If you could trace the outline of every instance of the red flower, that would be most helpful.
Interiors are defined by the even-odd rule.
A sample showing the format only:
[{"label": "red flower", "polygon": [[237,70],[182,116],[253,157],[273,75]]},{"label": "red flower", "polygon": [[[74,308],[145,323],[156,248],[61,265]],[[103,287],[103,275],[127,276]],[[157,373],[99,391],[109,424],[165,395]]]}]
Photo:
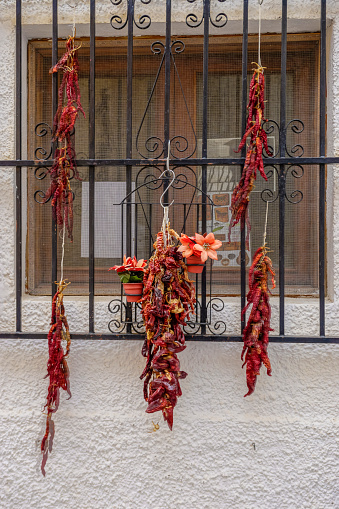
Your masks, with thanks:
[{"label": "red flower", "polygon": [[141,259],[138,262],[136,258],[134,255],[133,259],[130,257],[126,258],[125,254],[123,260],[123,265],[119,266],[118,264],[114,266],[107,270],[116,270],[117,273],[126,272],[139,272],[139,271],[143,272],[145,267],[147,263],[147,260]]}]

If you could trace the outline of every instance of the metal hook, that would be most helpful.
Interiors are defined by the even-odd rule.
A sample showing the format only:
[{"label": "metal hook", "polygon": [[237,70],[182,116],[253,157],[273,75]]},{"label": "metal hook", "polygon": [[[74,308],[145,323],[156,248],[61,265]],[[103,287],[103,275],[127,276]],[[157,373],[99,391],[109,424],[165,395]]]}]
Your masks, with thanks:
[{"label": "metal hook", "polygon": [[172,177],[171,181],[163,192],[160,198],[160,204],[164,209],[170,206],[174,203],[174,199],[169,205],[164,205],[163,202],[163,198],[165,194],[170,188],[173,184],[176,178],[175,174],[173,170],[169,168],[170,148],[170,140],[168,143],[168,152],[166,160],[166,170],[163,171],[159,177],[159,179],[166,175],[166,174],[170,173]]}]

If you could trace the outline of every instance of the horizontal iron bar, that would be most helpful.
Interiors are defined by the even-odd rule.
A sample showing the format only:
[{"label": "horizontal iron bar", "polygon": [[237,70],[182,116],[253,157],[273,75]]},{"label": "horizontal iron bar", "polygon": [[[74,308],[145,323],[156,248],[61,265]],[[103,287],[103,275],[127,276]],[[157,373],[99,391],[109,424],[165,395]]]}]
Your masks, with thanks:
[{"label": "horizontal iron bar", "polygon": [[[153,159],[85,159],[75,161],[79,167],[94,166],[134,166],[160,166],[166,163],[166,159]],[[170,159],[170,166],[198,166],[205,165],[214,166],[233,165],[240,166],[245,163],[245,158],[200,158],[190,159]],[[293,164],[306,165],[335,164],[339,164],[339,157],[307,157],[303,158],[291,157],[281,157],[277,158],[264,158],[264,164],[269,165],[280,164],[289,165]],[[44,161],[24,160],[0,160],[0,167],[7,166],[11,167],[15,166],[28,167],[47,167],[52,166],[53,160]]]},{"label": "horizontal iron bar", "polygon": [[[286,343],[335,344],[339,344],[339,337],[330,336],[326,337],[289,336],[271,336],[269,340],[272,343]],[[145,334],[111,334],[89,333],[75,333],[77,334],[71,334],[71,340],[145,340]],[[215,342],[242,342],[242,336],[210,335],[185,335],[186,341]],[[47,334],[39,333],[16,332],[14,333],[0,332],[0,339],[24,339],[29,340],[33,339],[42,340],[47,340]]]}]

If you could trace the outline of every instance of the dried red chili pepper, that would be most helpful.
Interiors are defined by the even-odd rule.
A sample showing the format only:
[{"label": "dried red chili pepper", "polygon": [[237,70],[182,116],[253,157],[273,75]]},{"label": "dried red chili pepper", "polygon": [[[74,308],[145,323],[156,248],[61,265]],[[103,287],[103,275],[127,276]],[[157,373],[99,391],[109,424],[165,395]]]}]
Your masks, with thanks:
[{"label": "dried red chili pepper", "polygon": [[81,180],[76,165],[76,158],[71,136],[75,122],[80,112],[85,116],[80,100],[80,91],[78,79],[79,64],[78,59],[77,52],[79,48],[74,46],[74,37],[70,36],[66,43],[66,52],[56,65],[50,71],[51,74],[60,70],[64,71],[63,77],[58,94],[59,99],[57,111],[54,118],[53,131],[53,139],[64,143],[63,148],[57,148],[54,155],[54,165],[48,170],[51,178],[51,183],[44,199],[45,204],[52,197],[52,205],[53,217],[59,226],[64,225],[64,217],[69,239],[73,240],[72,232],[73,230],[73,193],[71,189],[70,182],[71,177]]},{"label": "dried red chili pepper", "polygon": [[[41,451],[43,454],[41,468],[43,475],[45,475],[45,467],[48,457],[48,453],[52,451],[52,447],[54,434],[54,423],[52,419],[52,414],[56,412],[59,405],[60,389],[66,390],[71,398],[69,379],[69,371],[66,359],[69,353],[71,341],[68,324],[63,303],[63,292],[68,284],[64,280],[59,282],[57,291],[52,300],[52,306],[51,327],[48,335],[49,357],[47,365],[47,374],[49,381],[47,400],[45,407],[47,412],[46,425],[46,431],[41,443]],[[63,340],[67,342],[65,351],[62,344]]]},{"label": "dried red chili pepper", "polygon": [[267,142],[267,135],[262,125],[266,120],[264,117],[264,91],[265,85],[264,68],[256,63],[257,67],[254,71],[250,85],[249,102],[247,107],[248,111],[246,130],[240,143],[237,152],[239,152],[245,145],[247,138],[250,137],[249,144],[241,177],[239,182],[233,190],[230,209],[232,214],[230,222],[229,235],[230,239],[231,228],[240,221],[242,229],[247,221],[249,226],[248,215],[249,196],[254,186],[258,170],[264,179],[268,180],[264,170],[262,151],[264,146],[266,153],[270,156],[274,155],[270,151]]},{"label": "dried red chili pepper", "polygon": [[179,380],[186,377],[187,373],[180,371],[180,364],[177,354],[186,348],[182,326],[185,325],[190,313],[194,312],[195,296],[195,289],[193,283],[189,280],[187,270],[182,255],[174,244],[174,239],[180,238],[173,230],[169,230],[169,241],[165,247],[162,232],[158,233],[155,245],[155,251],[145,272],[143,298],[141,299],[143,316],[146,330],[146,338],[142,348],[142,355],[147,358],[146,366],[140,378],[144,379],[144,398],[148,402],[147,413],[151,413],[161,410],[164,418],[171,430],[173,425],[173,409],[177,402],[177,398],[182,395]]},{"label": "dried red chili pepper", "polygon": [[249,273],[249,291],[247,295],[247,304],[242,312],[243,315],[252,303],[252,307],[248,321],[243,333],[243,338],[244,344],[241,356],[242,361],[245,354],[245,360],[243,366],[246,365],[246,374],[248,390],[246,396],[252,394],[255,388],[256,379],[259,374],[262,362],[267,369],[267,374],[271,376],[271,367],[267,352],[269,340],[269,332],[273,330],[270,327],[271,310],[269,300],[268,276],[270,272],[272,280],[272,289],[275,288],[274,272],[271,259],[267,255],[267,248],[263,246],[258,249],[254,255],[252,264]]}]

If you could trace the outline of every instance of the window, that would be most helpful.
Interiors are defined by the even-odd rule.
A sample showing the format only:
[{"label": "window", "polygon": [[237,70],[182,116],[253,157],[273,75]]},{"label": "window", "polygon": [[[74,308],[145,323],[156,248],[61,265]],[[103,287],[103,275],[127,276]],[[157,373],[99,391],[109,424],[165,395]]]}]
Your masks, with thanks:
[{"label": "window", "polygon": [[[285,254],[285,295],[313,295],[318,293],[317,247],[318,231],[318,168],[294,166],[286,169]],[[212,158],[227,158],[240,156],[234,153],[241,138],[241,36],[211,36],[209,54],[208,156]],[[288,40],[287,79],[287,122],[301,119],[291,123],[287,130],[287,151],[292,155],[318,156],[319,58],[319,34],[292,34]],[[126,155],[126,38],[98,39],[96,43],[96,158],[123,159]],[[120,261],[123,250],[121,208],[117,205],[126,193],[125,166],[96,168],[96,193],[95,294],[110,295],[121,292],[118,282],[106,272],[109,267]],[[185,44],[184,50],[174,54],[175,67],[171,67],[171,136],[184,136],[189,143],[181,156],[201,157],[202,130],[202,37],[179,37]],[[152,53],[151,45],[162,38],[153,39],[137,38],[134,43],[133,88],[133,158],[158,156],[149,138],[163,134],[164,88],[164,68],[160,72],[152,97],[152,90],[162,57],[160,53]],[[207,226],[223,226],[217,234],[224,244],[214,265],[212,295],[240,295],[240,235],[237,229],[232,232],[231,243],[228,242],[229,203],[232,190],[240,175],[240,166],[225,166],[208,167],[208,191],[216,206],[213,211],[207,208]],[[31,198],[48,188],[48,177],[40,180],[35,177],[43,176],[43,170],[29,169],[28,176],[27,292],[36,295],[50,295],[51,237],[51,212],[49,204],[39,205]],[[42,158],[49,154],[51,138],[50,133],[42,137],[38,136],[44,123],[51,125],[51,81],[48,73],[51,60],[51,42],[38,40],[29,42],[29,93],[28,158]],[[72,282],[68,294],[88,294],[88,235],[87,231],[88,169],[80,168],[83,182],[73,181],[74,197],[74,242],[66,244],[65,273]],[[278,269],[278,205],[277,170],[273,167],[266,167],[269,178],[267,184],[259,177],[251,197],[250,218],[252,227],[246,249],[247,261],[261,243],[266,203],[262,198],[272,201],[269,206],[268,239],[274,264]],[[151,231],[155,234],[160,228],[161,209],[158,204],[161,190],[145,189],[139,193],[144,206],[133,205],[132,216],[133,248],[138,257],[149,258],[152,247]],[[264,36],[262,43],[262,61],[266,68],[267,118],[279,124],[280,106],[280,36]],[[179,232],[184,226],[187,234],[201,231],[201,197],[197,192],[193,198],[193,206],[189,209],[193,187],[176,189],[175,204],[170,211],[171,224]],[[83,39],[80,53],[80,84],[83,108],[88,112],[89,66],[89,42]],[[77,159],[88,159],[88,118],[78,120],[75,134]],[[200,167],[176,168],[192,184],[201,182]],[[132,180],[135,187],[151,172],[157,176],[158,169],[134,167]],[[270,144],[275,152],[279,151],[278,125],[270,122],[267,127]],[[256,60],[257,39],[250,36],[248,73],[251,74],[251,62]],[[172,144],[174,152],[185,148],[182,140],[180,145]],[[65,43],[59,42],[60,55]]]}]

